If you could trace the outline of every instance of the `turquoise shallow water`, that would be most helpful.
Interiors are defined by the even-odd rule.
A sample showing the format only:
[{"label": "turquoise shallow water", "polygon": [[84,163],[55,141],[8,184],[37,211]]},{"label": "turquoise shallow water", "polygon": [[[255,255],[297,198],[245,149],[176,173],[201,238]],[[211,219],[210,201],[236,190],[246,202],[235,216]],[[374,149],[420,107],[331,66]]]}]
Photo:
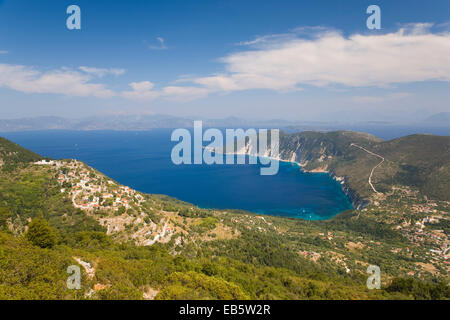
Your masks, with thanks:
[{"label": "turquoise shallow water", "polygon": [[260,165],[174,165],[170,158],[171,149],[176,143],[170,141],[171,130],[164,129],[141,132],[117,132],[107,131],[95,132],[51,131],[6,133],[1,135],[44,156],[55,158],[73,158],[83,161],[123,184],[143,192],[169,195],[205,208],[240,209],[258,213],[314,220],[328,219],[341,212],[352,208],[350,201],[342,191],[339,183],[323,173],[303,173],[297,164],[280,162],[279,174],[272,176],[260,176]]}]

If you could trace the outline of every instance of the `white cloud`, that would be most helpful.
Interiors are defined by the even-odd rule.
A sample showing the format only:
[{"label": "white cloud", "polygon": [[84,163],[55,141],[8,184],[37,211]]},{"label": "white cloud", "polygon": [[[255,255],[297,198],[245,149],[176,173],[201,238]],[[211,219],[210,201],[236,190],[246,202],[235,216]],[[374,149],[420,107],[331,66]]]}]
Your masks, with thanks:
[{"label": "white cloud", "polygon": [[338,85],[349,87],[364,87],[371,86],[384,87],[395,84],[429,81],[450,81],[450,33],[430,33],[431,24],[422,23],[402,26],[397,32],[379,35],[365,34],[356,34],[346,37],[337,31],[320,28],[308,30],[298,29],[288,34],[264,36],[243,44],[251,47],[247,50],[231,54],[221,59],[225,66],[225,72],[215,75],[191,79],[195,83],[203,86],[211,92],[256,89],[267,89],[279,91],[297,90],[303,86],[313,86],[322,87]]},{"label": "white cloud", "polygon": [[148,48],[154,50],[164,50],[168,49],[165,43],[165,42],[164,38],[161,37],[157,37],[156,40],[158,43],[158,45],[149,45]]},{"label": "white cloud", "polygon": [[189,101],[204,97],[208,95],[209,91],[205,88],[196,87],[192,86],[167,86],[162,89],[161,96],[162,96],[168,99],[181,102],[185,101]]},{"label": "white cloud", "polygon": [[402,34],[419,35],[423,34],[430,33],[431,29],[432,28],[434,24],[430,23],[409,23],[401,25],[399,32]]},{"label": "white cloud", "polygon": [[202,97],[208,95],[208,90],[204,88],[195,87],[187,86],[168,86],[164,87],[160,90],[153,90],[154,84],[148,81],[141,82],[133,82],[128,85],[134,90],[130,91],[126,91],[122,92],[122,96],[129,99],[141,101],[149,101],[161,97],[176,101],[188,101]]},{"label": "white cloud", "polygon": [[61,94],[71,96],[81,96],[79,97],[93,96],[103,98],[114,96],[114,92],[108,89],[102,84],[90,83],[91,76],[75,71],[64,69],[42,72],[30,67],[19,65],[0,64],[0,87],[6,87],[18,91],[26,93],[46,93]]},{"label": "white cloud", "polygon": [[230,77],[226,75],[217,75],[213,76],[207,77],[187,80],[192,81],[205,87],[210,89],[212,91],[232,91],[239,90],[239,88],[236,82]]},{"label": "white cloud", "polygon": [[154,86],[154,84],[148,81],[145,81],[141,82],[136,82],[130,83],[130,85],[133,89],[134,91],[139,92],[145,92],[151,90]]},{"label": "white cloud", "polygon": [[0,54],[8,54],[8,51],[4,50],[0,50]]},{"label": "white cloud", "polygon": [[125,73],[125,69],[108,68],[110,69],[103,68],[99,68],[82,66],[78,68],[84,72],[101,78],[107,75],[112,75],[117,76],[121,75]]},{"label": "white cloud", "polygon": [[119,95],[128,99],[140,101],[150,101],[160,97],[176,101],[187,101],[199,98],[207,95],[209,91],[207,89],[193,86],[166,86],[159,90],[154,90],[154,83],[149,81],[133,82],[129,84],[132,90],[116,93],[109,89],[103,84],[91,82],[92,77],[102,77],[108,74],[112,74],[119,75],[123,73],[121,69],[107,69],[88,67],[83,66],[78,68],[81,72],[65,68],[51,71],[43,72],[31,67],[19,65],[0,64],[0,87],[5,87],[25,93],[42,93],[61,94],[69,96],[77,96],[81,97],[92,96],[102,98],[107,98]]},{"label": "white cloud", "polygon": [[[384,34],[355,34],[345,37],[338,31],[321,27],[298,28],[289,33],[275,34],[259,37],[254,40],[240,43],[239,46],[248,46],[246,50],[231,54],[221,59],[226,69],[218,74],[202,77],[185,77],[178,79],[175,83],[186,83],[186,86],[169,86],[155,91],[152,86],[143,90],[138,90],[131,85],[133,90],[122,93],[124,97],[140,100],[149,100],[161,97],[177,100],[189,100],[203,97],[211,93],[240,91],[254,89],[266,89],[281,92],[302,90],[304,86],[326,87],[332,89],[337,86],[349,88],[356,87],[388,87],[396,84],[429,81],[450,81],[450,33],[431,33],[432,24],[421,23],[404,25],[396,32]],[[407,94],[402,93],[382,96],[372,96],[352,97],[351,102],[372,103],[405,98]]]},{"label": "white cloud", "polygon": [[133,82],[128,85],[134,90],[130,91],[126,91],[122,92],[122,96],[128,99],[137,100],[152,100],[158,97],[159,96],[158,92],[152,90],[154,86],[154,84],[148,81],[145,81],[141,82]]}]

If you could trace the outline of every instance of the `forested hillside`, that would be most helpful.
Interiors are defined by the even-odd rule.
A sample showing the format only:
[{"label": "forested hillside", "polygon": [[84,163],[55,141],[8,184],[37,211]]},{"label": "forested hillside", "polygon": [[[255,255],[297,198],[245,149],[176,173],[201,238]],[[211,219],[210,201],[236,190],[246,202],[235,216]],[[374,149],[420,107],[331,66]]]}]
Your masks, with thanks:
[{"label": "forested hillside", "polygon": [[0,168],[2,165],[4,170],[4,167],[9,167],[13,165],[24,164],[41,159],[42,157],[6,139],[0,137]]},{"label": "forested hillside", "polygon": [[[143,194],[121,185],[81,162],[70,160],[62,160],[34,163],[42,158],[2,138],[0,145],[3,165],[0,169],[0,299],[370,299],[439,299],[450,298],[445,254],[434,254],[430,250],[441,250],[448,233],[448,203],[436,201],[432,208],[437,220],[424,222],[430,201],[415,197],[413,205],[424,206],[414,210],[409,195],[401,189],[380,202],[379,206],[370,206],[362,211],[347,212],[329,221],[311,221],[259,215],[241,211],[200,209],[190,204],[165,196]],[[368,290],[366,268],[372,264],[379,265],[382,271],[382,290]],[[79,265],[83,271],[82,290],[69,290],[66,285],[69,265]],[[415,232],[416,221],[422,223],[424,241],[417,244],[417,239],[408,237]],[[438,229],[444,229],[444,240],[432,240]]]}]

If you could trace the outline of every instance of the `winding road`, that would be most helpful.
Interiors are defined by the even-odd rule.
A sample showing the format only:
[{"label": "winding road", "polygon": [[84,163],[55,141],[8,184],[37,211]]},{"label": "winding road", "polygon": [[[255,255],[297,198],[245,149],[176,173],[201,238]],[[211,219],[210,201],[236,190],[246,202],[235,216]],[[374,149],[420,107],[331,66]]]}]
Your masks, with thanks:
[{"label": "winding road", "polygon": [[380,192],[378,192],[375,188],[372,183],[372,177],[375,169],[381,165],[385,160],[385,158],[360,146],[356,144],[353,143],[349,145],[352,146],[354,146],[359,148],[365,151],[370,154],[375,156],[381,159],[381,162],[376,165],[376,166],[372,168],[368,181],[369,184],[375,193],[380,194],[382,193]]}]

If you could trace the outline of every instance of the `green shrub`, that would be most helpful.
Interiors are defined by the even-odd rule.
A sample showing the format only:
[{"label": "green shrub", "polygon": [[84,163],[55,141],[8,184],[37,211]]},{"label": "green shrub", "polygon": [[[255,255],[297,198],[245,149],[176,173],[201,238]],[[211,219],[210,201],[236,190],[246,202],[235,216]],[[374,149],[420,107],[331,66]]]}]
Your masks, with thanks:
[{"label": "green shrub", "polygon": [[47,221],[41,218],[35,218],[29,225],[28,230],[26,234],[26,238],[34,245],[43,248],[52,248],[56,244],[57,240],[57,235],[55,229],[51,228]]}]

